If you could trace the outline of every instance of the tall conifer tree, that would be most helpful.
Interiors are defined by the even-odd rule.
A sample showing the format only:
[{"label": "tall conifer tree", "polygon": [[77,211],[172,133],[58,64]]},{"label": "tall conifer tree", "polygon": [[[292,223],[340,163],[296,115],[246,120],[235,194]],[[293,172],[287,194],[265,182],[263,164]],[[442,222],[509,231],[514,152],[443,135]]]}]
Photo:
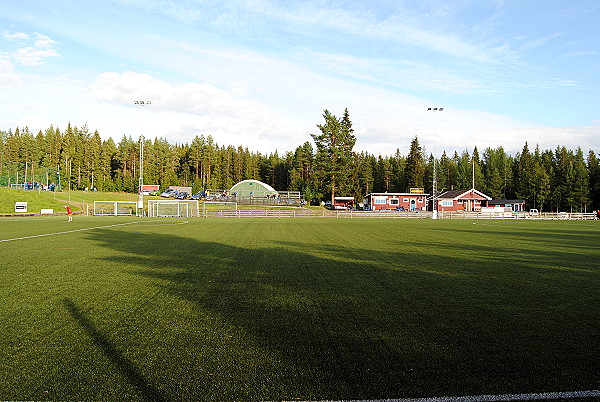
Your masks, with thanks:
[{"label": "tall conifer tree", "polygon": [[316,165],[323,177],[326,188],[330,193],[332,205],[337,190],[347,191],[347,184],[343,181],[348,180],[351,167],[351,160],[354,155],[352,151],[356,141],[347,109],[345,109],[344,116],[340,119],[333,115],[326,109],[323,115],[325,123],[318,126],[322,134],[311,134],[315,143],[317,148],[316,157]]}]

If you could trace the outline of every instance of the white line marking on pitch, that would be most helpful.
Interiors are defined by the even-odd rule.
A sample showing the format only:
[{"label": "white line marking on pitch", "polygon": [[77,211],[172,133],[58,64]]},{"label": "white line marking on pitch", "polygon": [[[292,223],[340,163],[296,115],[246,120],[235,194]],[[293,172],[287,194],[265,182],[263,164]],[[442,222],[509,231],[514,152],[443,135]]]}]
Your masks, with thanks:
[{"label": "white line marking on pitch", "polygon": [[[0,240],[0,242],[6,242],[20,240],[42,237],[49,236],[72,233],[97,229],[128,225],[143,223],[146,223],[142,221],[135,221],[137,222],[132,222],[117,224],[94,227],[89,228],[85,228],[59,232],[43,234],[28,236],[17,238],[8,239]],[[188,220],[183,222],[173,223],[167,223],[152,225],[139,225],[142,226],[160,226],[173,225],[188,224]]]},{"label": "white line marking on pitch", "polygon": [[600,397],[600,390],[592,390],[588,391],[560,392],[531,393],[527,394],[484,395],[453,397],[442,397],[420,398],[394,399],[372,400],[364,400],[359,402],[470,402],[489,401],[493,402],[504,401],[544,400],[563,399],[588,398],[593,398]]}]

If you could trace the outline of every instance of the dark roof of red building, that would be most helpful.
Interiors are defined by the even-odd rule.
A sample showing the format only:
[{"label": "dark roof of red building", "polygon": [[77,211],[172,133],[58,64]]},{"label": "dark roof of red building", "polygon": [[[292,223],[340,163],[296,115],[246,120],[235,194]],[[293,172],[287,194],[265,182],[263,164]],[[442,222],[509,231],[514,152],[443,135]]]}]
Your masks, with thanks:
[{"label": "dark roof of red building", "polygon": [[488,205],[509,204],[524,204],[525,202],[524,200],[520,199],[513,199],[511,200],[506,199],[502,200],[492,200],[488,201]]}]

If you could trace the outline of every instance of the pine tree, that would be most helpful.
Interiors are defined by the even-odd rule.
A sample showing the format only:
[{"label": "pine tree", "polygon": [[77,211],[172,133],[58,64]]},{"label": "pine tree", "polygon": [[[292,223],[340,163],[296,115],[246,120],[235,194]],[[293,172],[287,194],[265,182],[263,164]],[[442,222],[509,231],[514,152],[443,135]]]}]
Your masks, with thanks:
[{"label": "pine tree", "polygon": [[589,175],[581,148],[578,147],[574,156],[573,166],[574,172],[573,194],[574,202],[574,206],[578,212],[586,212],[590,202],[589,179]]},{"label": "pine tree", "polygon": [[358,155],[359,165],[359,178],[360,188],[362,189],[363,195],[373,192],[374,184],[374,168],[376,161],[374,157],[370,155],[363,151]]},{"label": "pine tree", "polygon": [[531,184],[533,175],[533,163],[531,153],[529,152],[528,143],[526,142],[522,151],[517,158],[517,162],[515,166],[515,193],[517,198],[525,200],[526,206],[533,200]]},{"label": "pine tree", "polygon": [[97,175],[100,169],[100,165],[102,146],[102,140],[98,132],[99,131],[95,131],[92,137],[90,138],[84,151],[84,161],[86,165],[86,171],[88,175],[85,181],[85,185],[91,189],[95,188],[97,185]]},{"label": "pine tree", "polygon": [[450,160],[444,150],[437,165],[437,185],[438,193],[442,192],[442,191],[450,188]]},{"label": "pine tree", "polygon": [[407,187],[407,181],[404,173],[406,166],[406,158],[401,154],[399,149],[397,148],[394,156],[390,158],[390,163],[392,172],[391,191],[395,192],[399,192],[404,191]]},{"label": "pine tree", "polygon": [[587,165],[589,180],[589,185],[591,202],[591,206],[593,210],[600,210],[600,163],[598,158],[596,154],[593,150],[589,150],[587,161]]},{"label": "pine tree", "polygon": [[471,158],[467,150],[464,150],[461,155],[459,159],[457,164],[457,168],[456,185],[457,189],[468,189],[472,188],[472,169]]},{"label": "pine tree", "polygon": [[[313,159],[314,157],[312,147],[309,142],[305,142],[302,146],[297,147],[293,155],[292,164],[290,171],[290,190],[297,191],[301,191],[308,186],[309,186],[312,173]],[[314,197],[307,197],[310,198]]]},{"label": "pine tree", "polygon": [[533,156],[531,176],[529,179],[529,183],[531,190],[531,198],[528,203],[534,208],[542,210],[547,202],[550,192],[550,177],[544,166],[543,158],[537,145]]},{"label": "pine tree", "polygon": [[195,136],[191,143],[190,148],[190,163],[194,173],[194,177],[196,181],[201,181],[201,169],[203,154],[204,154],[205,140],[203,136]]},{"label": "pine tree", "polygon": [[574,188],[575,173],[573,163],[574,158],[572,152],[570,152],[563,146],[557,148],[554,153],[554,172],[551,197],[554,204],[558,211],[571,211],[575,203]]},{"label": "pine tree", "polygon": [[99,159],[99,163],[97,165],[97,170],[95,174],[95,180],[94,187],[97,187],[99,191],[116,191],[117,188],[113,180],[118,163],[116,159],[117,148],[111,137],[107,140],[102,142]]},{"label": "pine tree", "polygon": [[477,147],[475,147],[471,158],[472,172],[472,182],[471,187],[479,190],[480,191],[484,190],[485,184],[485,179],[483,174],[482,163],[480,159],[479,154]]},{"label": "pine tree", "polygon": [[351,164],[351,160],[354,155],[352,151],[356,141],[349,116],[348,110],[346,109],[343,116],[340,120],[326,109],[323,115],[325,123],[318,126],[322,134],[311,134],[317,148],[315,160],[315,164],[323,179],[323,183],[330,194],[332,205],[338,187],[344,188],[344,180],[347,180],[350,173]]},{"label": "pine tree", "polygon": [[389,157],[383,157],[379,155],[376,163],[374,169],[376,179],[374,181],[374,192],[390,192],[392,183],[393,173],[392,168]]},{"label": "pine tree", "polygon": [[483,157],[483,172],[485,179],[485,184],[481,190],[491,197],[497,199],[503,198],[503,192],[504,182],[502,173],[504,162],[504,152],[503,148],[493,149],[488,147],[484,150]]}]

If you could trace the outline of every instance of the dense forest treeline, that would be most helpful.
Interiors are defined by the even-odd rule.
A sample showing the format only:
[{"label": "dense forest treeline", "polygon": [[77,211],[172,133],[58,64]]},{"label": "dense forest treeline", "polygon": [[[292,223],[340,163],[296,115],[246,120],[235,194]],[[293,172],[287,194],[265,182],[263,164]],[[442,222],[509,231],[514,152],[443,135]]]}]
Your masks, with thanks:
[{"label": "dense forest treeline", "polygon": [[[317,147],[307,141],[292,152],[264,154],[249,151],[247,147],[218,144],[210,135],[198,135],[188,144],[170,144],[165,138],[145,139],[143,174],[145,184],[192,186],[194,191],[205,189],[227,189],[243,179],[256,179],[272,185],[277,190],[300,191],[305,198],[328,197],[334,186],[336,195],[354,196],[360,200],[369,192],[404,192],[413,187],[421,187],[432,193],[434,157],[424,152],[416,137],[411,141],[409,154],[403,156],[398,150],[394,155],[384,156],[352,151],[353,141],[343,146],[346,156],[333,173],[322,162],[326,160],[335,161],[324,156],[327,144],[320,143],[318,135],[312,135]],[[496,199],[525,199],[527,207],[550,211],[589,211],[600,208],[600,175],[599,156],[591,149],[586,154],[579,148],[573,151],[560,146],[553,150],[532,148],[526,142],[521,152],[509,156],[502,147],[440,154],[436,161],[438,189],[471,189],[474,171],[475,188]],[[112,138],[103,140],[97,131],[91,133],[87,126],[79,127],[68,125],[64,131],[52,126],[35,134],[24,128],[0,132],[0,186],[27,182],[60,183],[62,189],[96,188],[100,191],[116,191],[137,192],[140,142],[125,135],[117,144]],[[351,124],[346,111],[343,119],[332,118],[352,136]],[[329,122],[325,114],[326,124],[318,126],[325,135]]]}]

